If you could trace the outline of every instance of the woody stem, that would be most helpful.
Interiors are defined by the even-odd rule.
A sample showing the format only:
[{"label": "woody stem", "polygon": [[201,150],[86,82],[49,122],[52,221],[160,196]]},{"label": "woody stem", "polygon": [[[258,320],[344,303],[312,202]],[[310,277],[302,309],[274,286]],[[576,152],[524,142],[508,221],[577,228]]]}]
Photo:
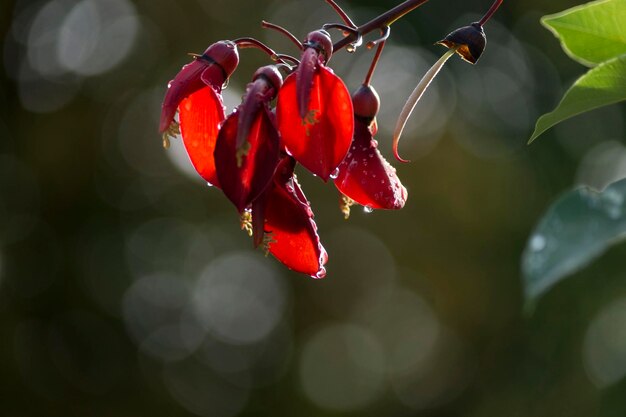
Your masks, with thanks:
[{"label": "woody stem", "polygon": [[[407,0],[402,3],[368,22],[356,28],[362,37],[375,30],[388,26],[405,15],[428,1],[429,0]],[[353,34],[349,34],[349,35],[340,40],[333,45],[333,53],[340,49],[355,41],[357,37]]]}]

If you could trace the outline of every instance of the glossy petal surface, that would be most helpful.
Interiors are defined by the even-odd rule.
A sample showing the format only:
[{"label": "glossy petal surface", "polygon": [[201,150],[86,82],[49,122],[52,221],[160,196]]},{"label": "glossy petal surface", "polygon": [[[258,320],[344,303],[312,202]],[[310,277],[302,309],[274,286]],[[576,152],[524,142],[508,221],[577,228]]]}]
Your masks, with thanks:
[{"label": "glossy petal surface", "polygon": [[306,48],[301,57],[301,61],[296,70],[296,92],[298,100],[298,111],[301,118],[305,118],[308,110],[308,105],[310,98],[313,85],[313,79],[318,65],[318,55],[316,50],[312,48]]},{"label": "glossy petal surface", "polygon": [[183,100],[179,107],[180,128],[185,148],[194,167],[203,179],[215,186],[219,186],[213,154],[220,124],[225,118],[223,104],[221,98],[212,87],[204,87]]},{"label": "glossy petal surface", "polygon": [[[176,110],[183,99],[207,85],[201,78],[202,73],[209,67],[214,65],[209,64],[205,61],[196,59],[192,62],[183,66],[174,79],[168,83],[168,89],[164,98],[160,120],[159,129],[161,133],[167,130],[174,118]],[[224,82],[222,75],[220,79],[212,80],[211,85],[216,85],[220,86]]]},{"label": "glossy petal surface", "polygon": [[218,179],[224,193],[235,205],[241,213],[253,200],[259,196],[271,181],[278,163],[279,151],[279,144],[278,133],[270,117],[269,112],[264,105],[257,113],[246,141],[241,148],[236,147],[239,118],[244,116],[236,112],[227,117],[219,133],[214,154]]},{"label": "glossy petal surface", "polygon": [[328,258],[327,253],[321,244],[317,232],[317,227],[313,219],[313,212],[293,174],[293,166],[289,167],[286,160],[280,165],[271,187],[267,192],[267,202],[265,208],[265,231],[270,240],[269,247],[270,253],[289,268],[295,271],[309,275],[315,278],[323,278],[326,272],[324,266]]},{"label": "glossy petal surface", "polygon": [[334,181],[338,189],[345,195],[361,205],[376,209],[399,209],[403,207],[407,198],[407,190],[401,183],[394,168],[383,157],[377,147],[377,142],[373,139],[370,129],[363,123],[357,121],[355,125],[355,137],[352,145],[344,161],[340,164],[338,176]]},{"label": "glossy petal surface", "polygon": [[314,74],[307,114],[304,119],[299,115],[296,82],[296,74],[291,74],[286,80],[278,95],[277,114],[280,134],[286,149],[297,161],[314,174],[326,181],[344,158],[351,144],[354,127],[354,122],[351,97],[344,83],[326,67],[320,65]]}]

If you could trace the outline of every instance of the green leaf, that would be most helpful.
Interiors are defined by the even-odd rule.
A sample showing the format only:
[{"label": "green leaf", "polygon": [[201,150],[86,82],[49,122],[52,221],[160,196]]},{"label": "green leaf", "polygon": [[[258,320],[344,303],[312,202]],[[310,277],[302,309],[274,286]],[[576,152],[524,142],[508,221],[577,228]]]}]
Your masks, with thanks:
[{"label": "green leaf", "polygon": [[567,91],[555,110],[540,117],[537,122],[533,133],[529,141],[529,144],[549,128],[562,121],[579,114],[599,107],[619,102],[626,99],[626,54],[601,64],[590,70],[578,79],[571,88]]},{"label": "green leaf", "polygon": [[609,247],[626,238],[626,178],[612,184],[603,191],[598,192],[586,187],[575,189],[560,197],[549,209],[537,226],[528,241],[522,259],[522,268],[527,305],[532,305],[549,289],[568,275],[580,269],[605,252]]},{"label": "green leaf", "polygon": [[561,42],[562,46],[566,53],[576,60],[587,66],[593,66],[626,53],[626,0],[603,0],[589,3],[552,15],[544,16],[541,21]]}]

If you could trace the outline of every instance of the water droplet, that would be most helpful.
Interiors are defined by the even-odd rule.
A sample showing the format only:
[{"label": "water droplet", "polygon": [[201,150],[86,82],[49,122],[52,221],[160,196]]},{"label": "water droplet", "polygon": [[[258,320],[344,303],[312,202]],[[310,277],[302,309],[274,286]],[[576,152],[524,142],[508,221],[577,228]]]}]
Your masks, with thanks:
[{"label": "water droplet", "polygon": [[209,187],[213,187],[215,185],[211,184],[213,183],[207,182],[207,186]]},{"label": "water droplet", "polygon": [[316,273],[314,277],[320,279],[325,277],[327,272],[324,266],[321,266],[320,270]]},{"label": "water droplet", "polygon": [[540,235],[534,235],[531,239],[529,245],[531,250],[535,252],[538,252],[543,250],[546,246],[546,239],[544,236]]},{"label": "water droplet", "polygon": [[334,180],[335,179],[339,176],[339,168],[337,168],[330,174],[330,178]]},{"label": "water droplet", "polygon": [[364,213],[368,214],[373,212],[373,208],[369,206],[364,206],[363,209]]}]

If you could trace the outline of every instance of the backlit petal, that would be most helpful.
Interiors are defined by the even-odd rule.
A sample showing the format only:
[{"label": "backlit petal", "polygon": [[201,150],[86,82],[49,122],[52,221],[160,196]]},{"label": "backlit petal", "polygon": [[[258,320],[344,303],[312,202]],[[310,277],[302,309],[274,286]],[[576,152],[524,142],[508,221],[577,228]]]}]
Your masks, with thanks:
[{"label": "backlit petal", "polygon": [[401,183],[394,168],[387,162],[378,149],[376,141],[373,139],[370,128],[364,123],[357,121],[355,125],[355,138],[346,157],[339,167],[338,175],[334,182],[338,189],[346,196],[364,206],[376,209],[399,209],[403,207],[407,198],[407,190]]},{"label": "backlit petal", "polygon": [[221,98],[212,87],[204,87],[183,100],[179,107],[180,128],[185,148],[194,167],[203,179],[215,186],[219,186],[213,154],[220,124],[225,118],[223,104]]},{"label": "backlit petal", "polygon": [[306,115],[303,119],[299,114],[296,81],[296,74],[291,74],[285,81],[278,95],[277,114],[279,129],[283,143],[288,152],[300,163],[311,172],[326,181],[344,158],[351,144],[354,127],[354,121],[351,97],[344,83],[334,73],[324,66],[319,66],[314,75],[310,98]]},{"label": "backlit petal", "polygon": [[327,253],[320,242],[312,210],[293,174],[293,163],[291,158],[285,158],[278,169],[271,187],[267,192],[267,202],[265,208],[265,226],[266,238],[269,242],[269,252],[289,268],[295,271],[309,275],[315,278],[323,278],[326,273],[324,266],[328,259]]},{"label": "backlit petal", "polygon": [[279,151],[279,142],[278,133],[275,126],[272,122],[267,107],[263,106],[257,113],[250,129],[248,137],[243,146],[237,147],[237,135],[240,113],[236,112],[227,117],[219,133],[214,154],[218,179],[224,193],[233,203],[240,213],[256,198],[260,195],[272,179],[278,163]]}]

